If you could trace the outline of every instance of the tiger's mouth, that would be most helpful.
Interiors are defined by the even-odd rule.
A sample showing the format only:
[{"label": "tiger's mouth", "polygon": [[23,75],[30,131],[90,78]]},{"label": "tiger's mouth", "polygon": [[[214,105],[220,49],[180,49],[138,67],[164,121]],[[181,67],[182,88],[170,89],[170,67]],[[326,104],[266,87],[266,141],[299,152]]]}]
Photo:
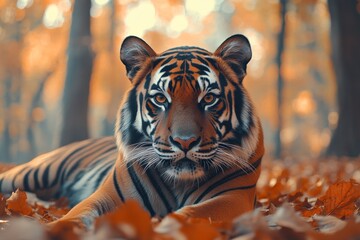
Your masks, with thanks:
[{"label": "tiger's mouth", "polygon": [[174,161],[168,160],[163,160],[162,162],[162,166],[161,166],[164,172],[164,173],[167,177],[176,179],[181,180],[195,180],[204,177],[206,174],[206,167],[202,164],[199,162],[194,161],[188,158],[184,157],[184,158]]},{"label": "tiger's mouth", "polygon": [[217,169],[216,164],[213,160],[216,158],[217,150],[217,145],[213,144],[206,144],[205,148],[198,147],[194,147],[189,150],[177,149],[166,143],[158,142],[153,145],[153,151],[156,155],[158,160],[155,165],[161,174],[166,178],[170,180],[195,180],[204,179],[208,177],[214,173]]}]

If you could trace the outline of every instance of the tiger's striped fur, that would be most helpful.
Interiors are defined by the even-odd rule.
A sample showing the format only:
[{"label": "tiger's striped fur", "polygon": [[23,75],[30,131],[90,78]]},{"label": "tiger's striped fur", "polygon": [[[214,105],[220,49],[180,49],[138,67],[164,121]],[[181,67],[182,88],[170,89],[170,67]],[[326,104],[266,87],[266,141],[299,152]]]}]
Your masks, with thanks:
[{"label": "tiger's striped fur", "polygon": [[260,173],[261,160],[264,153],[262,129],[258,118],[248,95],[242,84],[246,71],[246,66],[251,57],[251,49],[248,40],[243,35],[235,35],[227,39],[213,54],[199,47],[179,47],[168,50],[158,55],[141,38],[129,37],[124,40],[120,54],[127,71],[127,75],[133,86],[128,93],[119,111],[114,137],[87,140],[71,144],[40,156],[29,162],[0,175],[1,192],[10,192],[17,188],[35,192],[39,195],[47,198],[68,197],[72,205],[76,205],[61,221],[81,221],[87,225],[92,219],[119,206],[128,199],[135,199],[147,209],[152,216],[163,216],[171,212],[187,216],[211,218],[215,220],[231,219],[244,212],[252,209],[255,196],[255,186]]},{"label": "tiger's striped fur", "polygon": [[91,139],[73,143],[37,157],[28,163],[20,165],[0,175],[0,182],[1,192],[9,193],[15,189],[20,188],[25,191],[34,192],[42,199],[47,200],[63,197],[67,197],[71,206],[75,205],[93,193],[104,180],[114,165],[118,152],[114,137],[105,137],[98,139]]}]

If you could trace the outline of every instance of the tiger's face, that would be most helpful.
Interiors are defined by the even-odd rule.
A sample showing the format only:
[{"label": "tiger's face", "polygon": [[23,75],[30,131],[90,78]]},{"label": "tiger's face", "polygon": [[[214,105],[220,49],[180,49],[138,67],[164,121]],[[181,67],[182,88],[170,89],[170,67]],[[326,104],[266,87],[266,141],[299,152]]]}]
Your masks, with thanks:
[{"label": "tiger's face", "polygon": [[134,37],[128,37],[124,42],[121,49],[121,58],[127,69],[128,76],[134,86],[129,92],[119,115],[116,134],[119,144],[125,153],[125,160],[130,164],[137,161],[146,169],[155,167],[164,178],[183,181],[204,179],[228,168],[240,168],[249,166],[247,161],[257,144],[258,124],[252,105],[242,83],[246,70],[246,65],[251,57],[251,50],[247,39],[241,35],[234,35],[225,41],[214,53],[195,47],[180,47],[171,49],[158,55],[141,39]]}]

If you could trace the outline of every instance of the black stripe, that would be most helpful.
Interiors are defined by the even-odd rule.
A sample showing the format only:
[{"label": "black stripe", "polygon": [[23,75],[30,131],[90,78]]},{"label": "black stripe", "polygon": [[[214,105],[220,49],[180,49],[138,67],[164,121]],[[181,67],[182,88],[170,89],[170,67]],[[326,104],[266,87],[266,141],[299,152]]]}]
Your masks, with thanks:
[{"label": "black stripe", "polygon": [[[56,174],[54,181],[51,185],[52,186],[54,186],[59,180],[60,178],[60,181],[61,185],[64,181],[64,176],[66,171],[65,171],[64,167],[67,162],[70,158],[71,157],[77,153],[84,148],[88,146],[87,145],[80,148],[79,148],[72,152],[63,159],[62,158],[61,163],[57,169]],[[46,169],[45,171],[47,172],[49,171],[52,164],[49,164]],[[43,176],[43,180],[44,182],[44,178],[45,172]],[[47,178],[46,181],[47,183]],[[63,170],[64,168],[64,172]],[[61,178],[60,176],[61,174]]]},{"label": "black stripe", "polygon": [[[61,178],[61,183],[63,183],[64,178],[68,178],[73,172],[79,169],[79,165],[88,157],[96,154],[97,153],[101,153],[98,155],[101,155],[107,152],[114,150],[117,147],[115,146],[110,146],[110,148],[104,150],[104,148],[108,146],[108,143],[104,142],[104,143],[96,145],[89,150],[86,155],[83,156],[79,159],[76,162],[68,171],[64,171]],[[94,159],[94,161],[95,159],[100,156],[97,156]]]},{"label": "black stripe", "polygon": [[114,170],[113,179],[116,191],[122,202],[126,201],[125,200],[125,199],[122,193],[119,185],[117,181],[116,174],[116,167]]},{"label": "black stripe", "polygon": [[205,75],[210,72],[209,67],[206,66],[202,64],[199,64],[192,62],[191,65],[199,70],[198,73],[202,75]]},{"label": "black stripe", "polygon": [[101,204],[99,203],[95,204],[93,206],[98,214],[98,215],[102,215],[103,211],[102,213],[103,208]]},{"label": "black stripe", "polygon": [[[102,162],[103,165],[98,168],[94,173],[90,175],[91,174],[86,173],[82,176],[81,177],[81,178],[85,178],[85,175],[87,180],[88,178],[90,182],[91,180],[96,178],[96,180],[94,182],[96,186],[96,189],[99,185],[99,181],[100,183],[102,181],[104,177],[109,171],[113,166],[113,163],[111,162]],[[93,167],[91,168],[94,169],[100,165],[98,165]],[[89,169],[89,167],[85,169],[85,172],[88,168]]]},{"label": "black stripe", "polygon": [[[149,89],[149,87],[151,80],[151,73],[150,73],[146,76],[145,80],[146,79],[145,83],[144,84],[144,89]],[[136,90],[135,93],[136,95]]]},{"label": "black stripe", "polygon": [[[214,68],[218,69],[219,67],[217,62],[213,57],[209,56],[210,57],[205,57],[206,60],[212,65],[213,65]],[[222,74],[221,72],[220,74]]]},{"label": "black stripe", "polygon": [[247,175],[256,169],[257,169],[261,162],[262,158],[261,158],[252,164],[251,163],[252,167],[253,168],[241,169],[231,174],[215,183],[208,187],[195,201],[195,203],[197,203],[201,201],[204,196],[205,196],[214,189],[219,186],[238,177],[244,176]]},{"label": "black stripe", "polygon": [[38,175],[40,167],[36,169],[34,173],[34,188],[37,189],[41,189],[39,180]]},{"label": "black stripe", "polygon": [[103,182],[105,176],[107,176],[107,175],[113,166],[112,162],[110,165],[105,168],[102,172],[100,172],[96,180],[96,182],[97,188],[100,184],[100,182]]},{"label": "black stripe", "polygon": [[[173,59],[175,58],[172,56],[170,56],[166,58],[159,56],[162,57],[158,59],[160,60],[164,60],[161,64],[161,66],[159,68],[162,66],[166,65],[167,64]],[[155,69],[155,64],[154,67]]]},{"label": "black stripe", "polygon": [[[219,192],[213,195],[211,198],[213,198],[226,192],[238,190],[242,190],[249,189],[256,187],[256,184],[252,184],[254,185],[242,186],[243,187],[230,188]],[[195,201],[195,203],[193,204],[199,203]]]},{"label": "black stripe", "polygon": [[[116,160],[117,146],[114,146],[114,149],[110,149],[107,151],[103,153],[92,161],[92,162],[86,166],[92,168],[97,166],[98,164],[102,164],[106,162],[114,164]],[[114,157],[110,158],[112,154],[113,156]],[[116,150],[116,152],[114,152],[111,151]]]},{"label": "black stripe", "polygon": [[166,208],[168,213],[173,211],[173,210],[164,194],[161,189],[160,185],[154,178],[153,174],[150,173],[150,171],[146,171],[147,175],[152,185],[153,186],[160,197]]},{"label": "black stripe", "polygon": [[136,189],[139,193],[142,199],[145,206],[148,210],[150,212],[151,216],[153,216],[155,215],[155,211],[153,209],[148,196],[137,175],[134,169],[129,162],[127,165],[129,174],[133,183],[134,184]]},{"label": "black stripe", "polygon": [[208,56],[210,55],[209,52],[204,49],[197,47],[190,47],[187,46],[183,47],[177,47],[169,49],[160,55],[160,57],[178,53],[196,53],[201,55]]},{"label": "black stripe", "polygon": [[32,171],[32,169],[28,171],[25,175],[23,181],[24,191],[31,191],[29,184],[29,176]]},{"label": "black stripe", "polygon": [[[65,164],[69,161],[69,164],[74,161],[78,161],[79,158],[75,158],[71,160],[71,156],[72,157],[77,153],[78,153],[82,150],[83,150],[93,144],[98,140],[96,139],[97,140],[93,140],[89,143],[88,143],[81,147],[76,149],[73,151],[63,159],[56,172],[56,176],[53,183],[52,182],[51,187],[58,183],[60,179],[60,184],[64,183],[64,179],[69,175],[65,176],[65,175],[67,171],[64,168]],[[50,165],[46,168],[50,168],[51,165]]]},{"label": "black stripe", "polygon": [[[12,181],[12,189],[14,190],[18,188],[18,187],[15,186],[16,178],[22,173],[30,167],[24,167],[24,168],[17,172]],[[22,188],[19,189],[23,190]]]},{"label": "black stripe", "polygon": [[[196,200],[196,201],[200,201],[204,196],[217,187],[235,178],[246,175],[257,169],[261,162],[262,158],[262,157],[260,158],[252,164],[251,163],[252,168],[242,169],[239,170],[231,174],[215,183],[208,187]],[[183,207],[188,197],[196,191],[198,189],[194,189],[188,193],[183,199],[180,205],[180,207]]]},{"label": "black stripe", "polygon": [[203,64],[207,66],[209,66],[209,62],[207,61],[203,58],[199,56],[196,56],[196,60],[197,59]]},{"label": "black stripe", "polygon": [[[46,188],[48,187],[48,180],[50,169],[52,165],[51,162],[45,169],[44,174],[43,172],[42,179],[43,187]],[[61,168],[61,165],[59,169],[58,167],[58,172]],[[64,162],[61,163],[64,164]],[[56,182],[56,179],[55,180]]]},{"label": "black stripe", "polygon": [[98,204],[95,204],[99,207],[96,209],[98,210],[98,214],[101,215],[107,212],[106,206],[106,202],[105,205],[102,201],[98,201]]},{"label": "black stripe", "polygon": [[163,67],[161,69],[160,73],[162,73],[161,77],[165,77],[171,74],[171,72],[169,71],[173,70],[173,69],[178,67],[178,63],[176,62],[173,63],[168,65],[166,65]]}]

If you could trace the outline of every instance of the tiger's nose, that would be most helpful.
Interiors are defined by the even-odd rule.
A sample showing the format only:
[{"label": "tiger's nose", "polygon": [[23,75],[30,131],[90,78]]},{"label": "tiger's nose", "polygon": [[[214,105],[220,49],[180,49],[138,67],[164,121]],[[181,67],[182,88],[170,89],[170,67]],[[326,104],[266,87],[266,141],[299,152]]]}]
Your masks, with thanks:
[{"label": "tiger's nose", "polygon": [[171,142],[182,150],[184,151],[188,151],[189,150],[195,146],[200,142],[200,137],[196,138],[197,137],[178,137],[172,138],[170,135],[170,142]]}]

